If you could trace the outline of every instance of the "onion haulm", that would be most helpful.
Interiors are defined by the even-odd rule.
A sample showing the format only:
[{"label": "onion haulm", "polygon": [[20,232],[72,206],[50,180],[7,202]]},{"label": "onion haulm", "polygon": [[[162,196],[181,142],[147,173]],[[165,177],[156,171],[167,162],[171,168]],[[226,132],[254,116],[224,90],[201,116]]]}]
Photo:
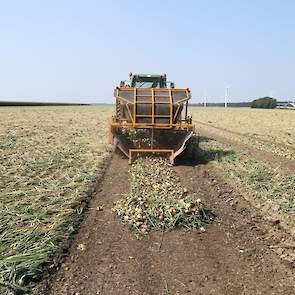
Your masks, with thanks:
[{"label": "onion haulm", "polygon": [[187,189],[183,187],[172,166],[166,159],[148,157],[150,158],[140,158],[134,162],[130,169],[131,187],[130,192],[122,194],[120,200],[116,202],[112,210],[122,222],[128,224],[132,230],[139,234],[145,234],[151,230],[158,230],[165,231],[176,228],[194,229],[200,227],[203,223],[211,220],[212,216],[201,201],[201,200],[194,195],[189,193]]}]

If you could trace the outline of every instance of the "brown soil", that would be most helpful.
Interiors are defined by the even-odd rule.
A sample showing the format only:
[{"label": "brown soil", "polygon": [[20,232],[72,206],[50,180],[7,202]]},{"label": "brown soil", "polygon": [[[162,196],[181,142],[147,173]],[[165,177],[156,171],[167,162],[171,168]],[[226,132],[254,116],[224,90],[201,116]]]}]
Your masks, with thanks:
[{"label": "brown soil", "polygon": [[281,156],[278,156],[270,152],[257,149],[249,145],[242,143],[221,135],[217,133],[214,129],[218,129],[231,134],[237,134],[241,136],[245,136],[245,135],[225,129],[209,125],[204,123],[198,122],[198,126],[197,129],[200,135],[209,137],[218,141],[219,142],[224,144],[228,146],[231,146],[240,150],[246,153],[250,154],[259,160],[266,162],[273,168],[281,168],[285,170],[295,171],[295,161]]},{"label": "brown soil", "polygon": [[[115,221],[111,208],[122,192],[129,190],[128,167],[127,160],[115,154],[96,195],[91,202],[89,212],[71,246],[68,258],[48,286],[47,293],[53,295],[66,294],[86,295],[103,294],[107,295],[118,294],[139,294],[143,295],[182,294],[294,294],[294,274],[292,268],[284,263],[269,247],[279,243],[283,234],[277,235],[280,230],[276,223],[270,224],[237,193],[228,185],[213,175],[207,165],[187,166],[176,165],[175,169],[185,186],[200,196],[207,205],[222,221],[206,225],[206,232],[196,231],[188,232],[177,230],[166,233],[154,232],[138,241],[127,227]],[[243,253],[239,250],[256,247],[256,253]]]}]

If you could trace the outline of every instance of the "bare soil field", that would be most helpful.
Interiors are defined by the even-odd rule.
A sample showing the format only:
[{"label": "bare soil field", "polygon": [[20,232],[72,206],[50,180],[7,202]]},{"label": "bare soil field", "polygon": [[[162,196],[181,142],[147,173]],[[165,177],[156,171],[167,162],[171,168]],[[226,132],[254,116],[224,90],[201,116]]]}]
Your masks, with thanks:
[{"label": "bare soil field", "polygon": [[152,233],[138,241],[127,227],[115,221],[111,208],[122,192],[130,190],[127,161],[115,154],[96,195],[91,200],[90,209],[70,249],[68,257],[57,274],[48,281],[43,290],[52,295],[63,294],[171,294],[294,294],[294,271],[289,264],[285,264],[271,248],[278,246],[286,236],[277,223],[268,221],[228,184],[214,175],[206,163],[193,166],[180,165],[175,167],[175,172],[180,176],[183,183],[192,191],[201,196],[220,221],[207,225],[205,231],[194,230],[189,232],[177,230],[166,233]]}]

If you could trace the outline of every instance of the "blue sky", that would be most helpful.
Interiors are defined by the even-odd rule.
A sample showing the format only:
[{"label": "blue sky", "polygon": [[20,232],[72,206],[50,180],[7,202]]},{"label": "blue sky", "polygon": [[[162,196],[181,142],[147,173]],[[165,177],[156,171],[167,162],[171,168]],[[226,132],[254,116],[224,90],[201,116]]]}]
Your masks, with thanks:
[{"label": "blue sky", "polygon": [[196,0],[168,1],[140,1],[126,0],[122,1],[28,0],[11,1],[0,0],[0,99],[51,101],[113,102],[113,89],[120,80],[127,79],[129,72],[166,72],[169,79],[174,81],[178,87],[190,87],[194,102],[202,101],[205,91],[209,101],[221,100],[226,85],[230,86],[230,101],[248,100],[267,95],[272,95],[282,99],[293,99],[295,95],[295,1],[250,0],[246,1],[200,1]]}]

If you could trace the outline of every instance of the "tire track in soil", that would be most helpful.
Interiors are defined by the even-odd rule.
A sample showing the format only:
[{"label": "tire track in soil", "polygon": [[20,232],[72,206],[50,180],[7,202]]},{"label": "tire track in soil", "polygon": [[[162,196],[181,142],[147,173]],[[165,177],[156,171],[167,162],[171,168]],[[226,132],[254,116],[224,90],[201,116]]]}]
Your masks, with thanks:
[{"label": "tire track in soil", "polygon": [[250,137],[240,133],[221,128],[209,125],[201,122],[197,122],[197,130],[201,136],[205,136],[213,139],[221,143],[252,155],[257,159],[268,163],[271,167],[276,168],[280,167],[281,169],[288,170],[294,173],[295,169],[295,161],[282,156],[276,155],[274,153],[267,151],[258,149],[250,145],[228,138],[216,133],[216,130],[220,130],[229,134],[235,134],[246,137]]},{"label": "tire track in soil", "polygon": [[[257,140],[259,142],[269,144],[273,143],[273,141],[255,137],[254,135],[258,135],[259,134],[243,133],[239,132],[224,128],[213,125],[209,123],[202,122],[200,121],[194,120],[197,124],[201,124],[201,125],[209,128],[212,129],[223,131],[223,132],[248,138]],[[275,142],[276,146],[283,148],[293,150],[295,153],[295,148],[292,146],[279,142]]]},{"label": "tire track in soil", "polygon": [[[96,197],[91,201],[89,213],[81,227],[71,247],[68,261],[62,267],[53,283],[50,294],[150,294],[144,292],[150,288],[146,278],[152,278],[149,265],[148,243],[142,244],[129,232],[128,228],[124,227],[114,220],[114,215],[111,211],[114,201],[118,199],[121,193],[129,190],[129,185],[128,172],[129,166],[125,159],[121,159],[119,156],[115,155],[106,173],[100,189]],[[78,249],[80,244],[85,246],[85,252]],[[94,209],[100,206],[104,206],[102,211]],[[132,289],[137,291],[134,293],[130,293]]]},{"label": "tire track in soil", "polygon": [[[285,266],[276,254],[268,246],[276,242],[267,234],[268,226],[261,216],[259,212],[254,209],[237,193],[211,173],[206,165],[191,166],[178,166],[174,168],[184,185],[201,197],[211,210],[222,219],[223,223],[214,223],[206,226],[206,232],[192,231],[188,232],[177,230],[166,233],[152,232],[141,240],[137,240],[127,227],[120,224],[114,220],[114,214],[110,211],[114,201],[118,199],[121,193],[129,190],[128,167],[127,160],[115,154],[98,192],[91,202],[90,208],[104,205],[102,212],[91,208],[71,247],[68,258],[59,271],[52,280],[50,295],[61,295],[128,294],[155,295],[176,294],[294,294],[293,270]],[[248,248],[253,246],[257,248],[256,253],[240,253],[240,249]],[[85,251],[78,250],[79,244],[85,245]],[[228,199],[235,201],[230,205]]]}]

